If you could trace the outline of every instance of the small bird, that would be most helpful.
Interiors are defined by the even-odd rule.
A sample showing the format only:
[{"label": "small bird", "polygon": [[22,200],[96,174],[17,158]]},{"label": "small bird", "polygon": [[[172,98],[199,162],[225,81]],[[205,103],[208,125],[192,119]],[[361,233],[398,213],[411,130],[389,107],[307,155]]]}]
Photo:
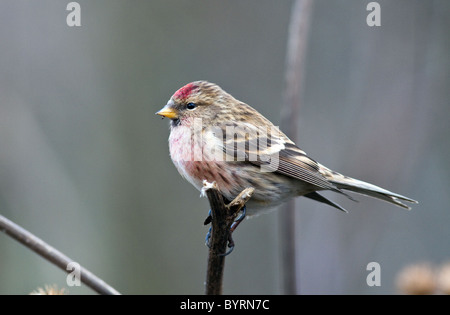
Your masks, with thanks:
[{"label": "small bird", "polygon": [[346,212],[344,208],[321,195],[319,191],[330,190],[354,199],[343,191],[347,190],[386,201],[406,209],[411,208],[402,202],[417,203],[417,201],[366,182],[342,175],[322,165],[311,158],[266,118],[249,105],[236,99],[217,85],[206,81],[195,81],[184,86],[175,92],[164,107],[156,114],[170,119],[169,149],[171,158],[179,173],[198,189],[202,190],[203,180],[216,183],[225,200],[232,201],[244,188],[251,187],[255,189],[252,197],[247,204],[247,216],[255,215],[277,206],[293,197],[302,196],[324,203]]}]

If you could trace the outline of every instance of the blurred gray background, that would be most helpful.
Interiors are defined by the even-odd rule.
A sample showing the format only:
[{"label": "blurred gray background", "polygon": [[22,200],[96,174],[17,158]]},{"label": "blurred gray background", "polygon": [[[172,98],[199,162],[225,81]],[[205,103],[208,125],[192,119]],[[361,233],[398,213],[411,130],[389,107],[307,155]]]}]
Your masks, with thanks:
[{"label": "blurred gray background", "polygon": [[[179,176],[168,155],[168,122],[154,115],[180,86],[202,78],[216,83],[278,124],[283,98],[286,45],[292,1],[246,0],[220,0],[78,1],[81,6],[81,27],[67,27],[67,1],[1,0],[0,13],[0,213],[41,237],[125,294],[203,294],[208,250],[203,243],[207,228],[202,225],[209,208],[207,200]],[[449,260],[450,148],[448,144],[450,103],[450,2],[446,0],[422,1],[400,0],[378,1],[381,6],[381,27],[367,27],[366,0],[316,0],[313,11],[306,60],[305,92],[298,119],[298,145],[319,162],[341,173],[370,182],[420,201],[410,212],[370,198],[355,196],[361,202],[355,203],[335,194],[325,194],[349,210],[347,216],[332,208],[300,197],[296,203],[298,286],[303,294],[395,294],[395,276],[404,265],[420,261],[440,264]],[[237,248],[226,260],[224,294],[282,294],[279,213],[273,212],[244,222],[234,234]],[[0,237],[0,294],[26,294],[40,286],[54,283],[66,288],[66,274],[2,233]],[[374,261],[381,265],[381,287],[366,286],[367,264]],[[89,287],[69,287],[69,294],[91,294]]]}]

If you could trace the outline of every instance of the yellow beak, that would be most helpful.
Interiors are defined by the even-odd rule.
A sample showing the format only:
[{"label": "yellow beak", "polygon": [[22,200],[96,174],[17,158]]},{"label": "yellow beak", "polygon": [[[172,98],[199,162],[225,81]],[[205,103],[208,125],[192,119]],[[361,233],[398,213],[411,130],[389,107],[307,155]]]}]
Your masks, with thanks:
[{"label": "yellow beak", "polygon": [[177,111],[167,105],[164,107],[159,111],[155,114],[165,117],[166,117],[170,119],[174,119],[178,118],[178,114]]}]

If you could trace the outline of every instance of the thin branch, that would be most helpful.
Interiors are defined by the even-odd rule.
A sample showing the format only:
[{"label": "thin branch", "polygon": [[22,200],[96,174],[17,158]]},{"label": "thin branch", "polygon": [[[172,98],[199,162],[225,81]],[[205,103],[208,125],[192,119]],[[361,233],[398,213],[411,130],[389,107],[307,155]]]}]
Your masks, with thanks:
[{"label": "thin branch", "polygon": [[245,204],[251,197],[255,188],[247,188],[238,195],[229,205],[225,205],[223,198],[219,191],[215,182],[211,183],[204,181],[203,191],[208,198],[210,204],[212,217],[211,228],[212,226],[206,280],[206,295],[218,295],[222,294],[222,288],[225,259],[224,253],[226,252],[227,245],[229,238],[229,233],[231,226],[240,210],[244,207]]},{"label": "thin branch", "polygon": [[[305,70],[305,58],[313,0],[296,0],[293,4],[289,29],[286,65],[286,86],[284,94],[284,105],[282,114],[281,124],[287,135],[296,143],[298,128],[297,120],[301,101],[301,96],[303,85],[303,79]],[[280,215],[282,248],[283,282],[284,290],[286,294],[297,294],[297,284],[295,254],[295,222],[294,218],[295,204],[294,200],[290,200],[281,210]]]},{"label": "thin branch", "polygon": [[[21,243],[61,269],[68,273],[73,269],[67,270],[68,264],[75,262],[73,259],[71,259],[30,232],[1,215],[0,216],[0,230]],[[80,266],[80,281],[98,293],[104,295],[120,295],[120,293],[88,270]]]},{"label": "thin branch", "polygon": [[226,251],[228,236],[228,231],[229,229],[227,217],[228,216],[227,209],[223,201],[222,195],[218,191],[215,181],[210,187],[205,190],[207,196],[210,204],[212,215],[211,227],[212,227],[207,269],[206,286],[206,295],[218,295],[222,294],[222,288],[225,259],[223,255]]}]

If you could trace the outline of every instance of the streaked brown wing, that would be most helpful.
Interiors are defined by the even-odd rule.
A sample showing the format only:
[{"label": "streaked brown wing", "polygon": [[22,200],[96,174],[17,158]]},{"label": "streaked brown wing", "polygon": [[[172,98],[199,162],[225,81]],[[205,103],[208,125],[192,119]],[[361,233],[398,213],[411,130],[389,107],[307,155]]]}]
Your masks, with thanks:
[{"label": "streaked brown wing", "polygon": [[299,148],[292,144],[287,143],[284,149],[280,150],[278,154],[279,156],[279,165],[276,172],[295,178],[314,185],[324,189],[328,189],[338,191],[338,189],[325,178],[319,171],[319,167],[317,162],[310,158],[302,151]]},{"label": "streaked brown wing", "polygon": [[223,135],[223,151],[228,161],[246,161],[259,166],[265,167],[267,171],[273,171],[305,182],[316,186],[320,189],[326,189],[341,192],[319,172],[319,166],[317,162],[307,156],[305,152],[300,149],[286,136],[277,128],[272,125],[267,128],[268,130],[248,124],[242,125],[238,123],[233,123],[235,127],[233,134],[230,132]]}]

